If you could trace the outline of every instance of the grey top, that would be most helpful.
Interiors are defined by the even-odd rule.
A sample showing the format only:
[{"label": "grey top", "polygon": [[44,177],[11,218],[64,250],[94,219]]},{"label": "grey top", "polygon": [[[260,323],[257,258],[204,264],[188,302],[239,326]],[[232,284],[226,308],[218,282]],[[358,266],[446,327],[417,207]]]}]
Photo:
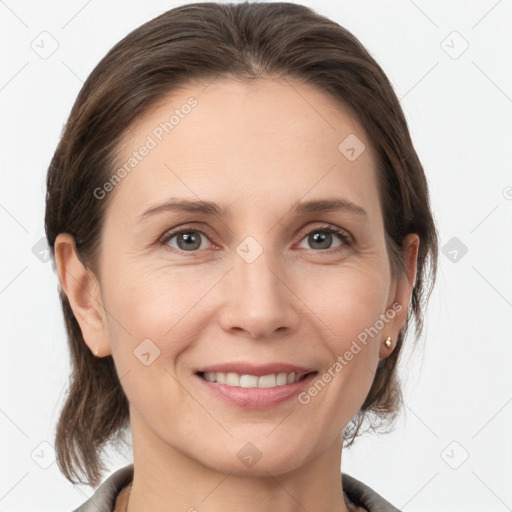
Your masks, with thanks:
[{"label": "grey top", "polygon": [[[113,512],[118,494],[127,485],[133,480],[133,463],[118,470],[109,477],[99,486],[91,497],[73,512]],[[348,474],[342,472],[342,477],[343,491],[354,504],[369,512],[400,512],[400,510],[392,505],[372,489]]]}]

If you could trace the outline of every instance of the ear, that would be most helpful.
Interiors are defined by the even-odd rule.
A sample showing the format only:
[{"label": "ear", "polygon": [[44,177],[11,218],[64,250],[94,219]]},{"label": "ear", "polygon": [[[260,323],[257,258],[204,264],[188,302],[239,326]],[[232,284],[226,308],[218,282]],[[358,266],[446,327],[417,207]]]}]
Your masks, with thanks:
[{"label": "ear", "polygon": [[416,279],[417,271],[417,262],[420,240],[418,234],[410,233],[405,238],[402,247],[402,256],[405,268],[401,276],[397,279],[394,293],[390,293],[390,299],[388,303],[388,311],[395,311],[396,314],[391,321],[387,324],[387,328],[383,332],[384,338],[391,337],[391,345],[388,349],[382,341],[379,351],[379,358],[383,359],[389,356],[395,347],[400,331],[404,326],[408,309]]},{"label": "ear", "polygon": [[99,283],[95,275],[88,269],[80,261],[73,236],[67,233],[60,233],[56,238],[54,250],[56,264],[60,285],[68,300],[79,325],[84,339],[89,348],[94,355],[101,357],[111,354],[106,318]]}]

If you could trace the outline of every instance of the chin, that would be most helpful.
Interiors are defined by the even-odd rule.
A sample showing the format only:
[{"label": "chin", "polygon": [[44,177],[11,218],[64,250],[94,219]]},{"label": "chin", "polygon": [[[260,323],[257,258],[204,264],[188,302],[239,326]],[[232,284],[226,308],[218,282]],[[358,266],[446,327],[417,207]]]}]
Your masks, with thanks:
[{"label": "chin", "polygon": [[208,453],[206,460],[204,450],[199,455],[198,462],[216,471],[239,476],[256,476],[269,477],[287,473],[295,470],[305,463],[305,453],[300,442],[298,447],[293,443],[273,442],[261,436],[259,441],[255,438],[255,442],[247,441],[248,436],[244,436],[244,441],[234,442],[232,446],[221,448],[218,453],[215,449]]}]

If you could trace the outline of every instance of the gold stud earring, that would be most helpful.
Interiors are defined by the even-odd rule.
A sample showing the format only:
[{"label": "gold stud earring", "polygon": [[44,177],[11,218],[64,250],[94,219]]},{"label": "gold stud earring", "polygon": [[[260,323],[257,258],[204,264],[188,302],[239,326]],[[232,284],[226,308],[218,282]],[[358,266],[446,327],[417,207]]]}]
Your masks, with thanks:
[{"label": "gold stud earring", "polygon": [[98,348],[96,347],[94,351],[94,354],[97,358],[98,356]]},{"label": "gold stud earring", "polygon": [[390,348],[392,344],[392,342],[391,337],[389,337],[385,340],[384,344],[385,342],[386,347]]}]

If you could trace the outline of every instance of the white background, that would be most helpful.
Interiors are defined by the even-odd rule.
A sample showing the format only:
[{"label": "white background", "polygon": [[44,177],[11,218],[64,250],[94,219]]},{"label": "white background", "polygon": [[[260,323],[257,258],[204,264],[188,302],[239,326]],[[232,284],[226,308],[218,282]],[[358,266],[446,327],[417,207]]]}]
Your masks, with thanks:
[{"label": "white background", "polygon": [[[509,0],[469,1],[329,1],[301,2],[332,18],[358,36],[390,77],[406,113],[413,139],[429,180],[434,212],[439,227],[441,248],[455,237],[467,247],[467,253],[454,262],[441,252],[438,284],[431,301],[423,342],[401,368],[405,381],[406,408],[392,435],[367,435],[343,455],[342,470],[365,482],[396,506],[407,512],[448,511],[512,511],[512,411],[511,340],[512,276],[511,265],[512,175],[510,171],[512,131],[512,70],[510,55],[512,44],[512,4]],[[43,237],[45,174],[65,121],[83,81],[111,46],[133,29],[166,10],[186,2],[108,0],[32,1],[0,0],[0,15],[3,55],[0,80],[1,123],[2,129],[0,212],[2,255],[0,270],[0,301],[2,341],[0,422],[1,442],[0,512],[31,511],[72,511],[92,494],[93,488],[71,485],[60,473],[52,454],[54,431],[68,379],[68,349],[57,290],[57,277],[50,263],[41,261],[32,250]],[[55,52],[44,60],[32,49],[44,30],[59,44]],[[112,472],[131,461],[131,454],[113,454],[109,467]],[[469,47],[460,55],[466,40]]]}]

